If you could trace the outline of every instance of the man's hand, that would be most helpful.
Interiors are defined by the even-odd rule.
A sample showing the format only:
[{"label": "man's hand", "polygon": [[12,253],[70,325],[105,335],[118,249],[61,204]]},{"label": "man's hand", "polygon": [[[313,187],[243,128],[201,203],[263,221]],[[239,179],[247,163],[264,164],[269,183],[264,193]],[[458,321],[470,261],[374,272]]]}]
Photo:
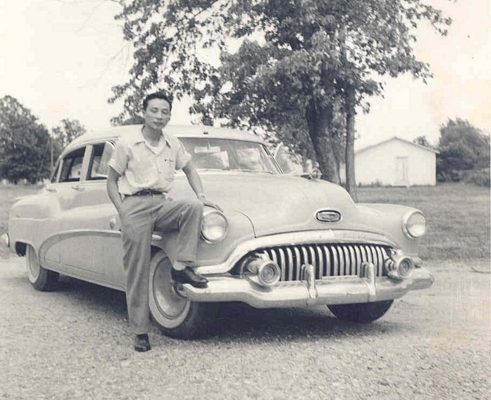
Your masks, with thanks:
[{"label": "man's hand", "polygon": [[196,194],[199,200],[201,200],[205,206],[211,207],[223,212],[220,206],[209,200],[208,200],[203,192],[203,186],[200,178],[192,162],[193,161],[189,161],[185,167],[182,168],[186,176],[191,187]]},{"label": "man's hand", "polygon": [[120,175],[110,166],[108,170],[107,185],[107,192],[110,199],[114,205],[119,215],[121,215],[121,211],[122,201],[121,197],[118,191],[118,187],[117,182]]},{"label": "man's hand", "polygon": [[207,199],[204,193],[199,193],[197,196],[199,200],[203,202],[204,206],[206,206],[214,208],[222,212],[224,212],[223,211],[219,205]]}]

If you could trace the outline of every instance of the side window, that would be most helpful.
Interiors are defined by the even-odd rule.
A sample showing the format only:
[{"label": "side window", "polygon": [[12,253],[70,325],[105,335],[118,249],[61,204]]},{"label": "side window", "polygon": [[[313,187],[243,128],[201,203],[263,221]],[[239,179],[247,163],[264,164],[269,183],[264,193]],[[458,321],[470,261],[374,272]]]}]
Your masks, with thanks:
[{"label": "side window", "polygon": [[114,147],[113,143],[108,142],[99,144],[95,145],[94,144],[93,149],[92,158],[89,170],[89,180],[99,180],[107,178],[108,170],[108,163],[111,157]]},{"label": "side window", "polygon": [[81,176],[82,166],[85,151],[85,147],[76,150],[66,155],[63,159],[61,172],[59,182],[72,182],[79,181]]}]

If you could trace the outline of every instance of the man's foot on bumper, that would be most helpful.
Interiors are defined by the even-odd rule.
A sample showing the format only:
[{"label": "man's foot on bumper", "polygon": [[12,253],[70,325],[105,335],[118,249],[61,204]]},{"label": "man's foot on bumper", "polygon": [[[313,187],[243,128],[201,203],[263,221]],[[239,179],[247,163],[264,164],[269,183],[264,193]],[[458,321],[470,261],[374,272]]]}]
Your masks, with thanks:
[{"label": "man's foot on bumper", "polygon": [[134,349],[139,352],[145,352],[151,350],[149,339],[147,334],[140,334],[135,336]]},{"label": "man's foot on bumper", "polygon": [[191,267],[187,267],[182,270],[178,270],[172,269],[172,277],[175,282],[183,284],[188,283],[198,288],[206,288],[207,286],[208,280],[202,276],[198,274]]}]

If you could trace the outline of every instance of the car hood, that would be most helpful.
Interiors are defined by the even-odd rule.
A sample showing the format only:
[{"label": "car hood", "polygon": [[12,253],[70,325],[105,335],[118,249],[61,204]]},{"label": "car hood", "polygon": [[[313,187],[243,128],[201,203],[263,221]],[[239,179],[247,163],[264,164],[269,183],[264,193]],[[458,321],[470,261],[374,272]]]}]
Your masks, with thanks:
[{"label": "car hood", "polygon": [[[233,211],[241,212],[251,221],[256,237],[294,231],[330,229],[358,229],[360,221],[358,209],[348,194],[342,187],[320,180],[310,180],[294,176],[244,173],[228,174],[201,174],[207,196],[211,200],[219,205],[227,213]],[[315,216],[317,210],[326,208],[338,210],[342,216],[342,221],[335,223],[327,223],[318,221]]]}]

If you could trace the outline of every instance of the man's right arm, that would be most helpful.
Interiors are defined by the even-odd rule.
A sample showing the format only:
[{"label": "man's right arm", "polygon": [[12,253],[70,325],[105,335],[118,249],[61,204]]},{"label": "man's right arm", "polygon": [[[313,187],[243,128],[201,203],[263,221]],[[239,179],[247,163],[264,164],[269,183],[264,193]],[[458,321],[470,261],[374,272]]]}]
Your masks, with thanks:
[{"label": "man's right arm", "polygon": [[116,208],[119,215],[122,203],[122,199],[120,194],[118,190],[118,184],[117,184],[120,174],[111,167],[109,167],[108,175],[107,180],[107,192],[110,199]]}]

